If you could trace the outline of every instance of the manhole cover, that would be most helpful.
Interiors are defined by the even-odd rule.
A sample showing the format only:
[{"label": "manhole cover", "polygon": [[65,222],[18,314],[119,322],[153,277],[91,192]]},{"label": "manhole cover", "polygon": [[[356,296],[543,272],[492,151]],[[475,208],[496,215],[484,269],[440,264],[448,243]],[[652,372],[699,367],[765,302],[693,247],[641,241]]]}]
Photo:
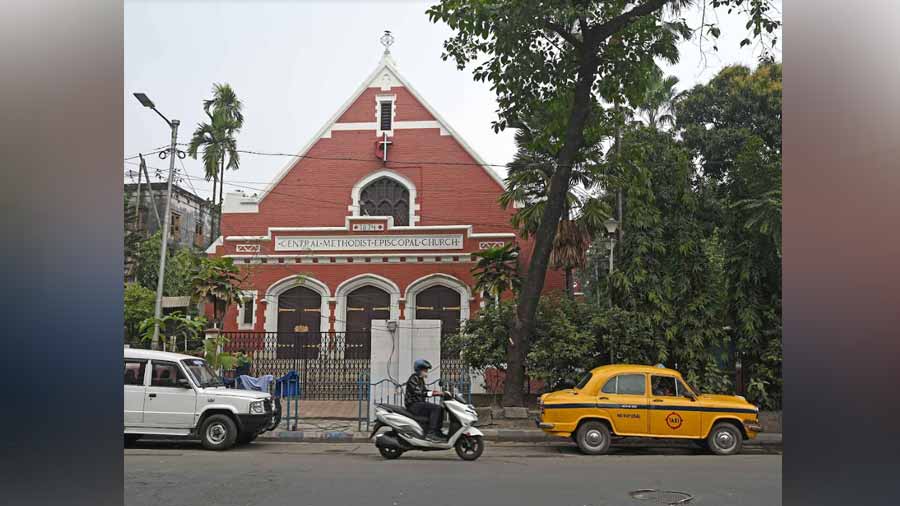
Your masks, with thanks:
[{"label": "manhole cover", "polygon": [[684,492],[659,490],[653,489],[642,489],[630,492],[630,496],[636,500],[650,502],[654,504],[669,505],[680,505],[689,503],[693,498],[693,496]]}]

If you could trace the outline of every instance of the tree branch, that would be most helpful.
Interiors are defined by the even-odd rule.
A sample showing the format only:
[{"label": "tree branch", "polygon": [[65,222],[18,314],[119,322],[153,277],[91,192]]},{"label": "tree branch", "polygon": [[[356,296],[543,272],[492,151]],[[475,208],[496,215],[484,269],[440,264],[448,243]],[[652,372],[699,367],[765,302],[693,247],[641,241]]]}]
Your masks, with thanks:
[{"label": "tree branch", "polygon": [[630,10],[619,15],[602,24],[594,26],[590,29],[590,33],[593,43],[598,43],[618,32],[630,24],[637,18],[651,14],[665,6],[667,4],[676,0],[649,0],[644,3],[635,7]]},{"label": "tree branch", "polygon": [[557,23],[548,20],[545,23],[545,27],[555,33],[559,35],[567,42],[576,48],[581,48],[581,41],[577,38],[563,26]]}]

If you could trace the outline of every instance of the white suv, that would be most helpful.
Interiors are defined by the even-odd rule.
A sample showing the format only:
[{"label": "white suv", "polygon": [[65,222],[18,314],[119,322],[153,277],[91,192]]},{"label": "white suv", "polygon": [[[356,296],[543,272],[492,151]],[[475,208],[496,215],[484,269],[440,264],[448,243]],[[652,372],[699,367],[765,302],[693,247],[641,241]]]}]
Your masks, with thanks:
[{"label": "white suv", "polygon": [[133,441],[144,435],[187,436],[199,437],[204,447],[211,450],[224,450],[237,443],[250,443],[261,433],[274,428],[278,420],[270,393],[246,390],[226,389],[221,380],[203,359],[187,355],[149,350],[125,348],[124,353],[124,432],[126,442]]}]

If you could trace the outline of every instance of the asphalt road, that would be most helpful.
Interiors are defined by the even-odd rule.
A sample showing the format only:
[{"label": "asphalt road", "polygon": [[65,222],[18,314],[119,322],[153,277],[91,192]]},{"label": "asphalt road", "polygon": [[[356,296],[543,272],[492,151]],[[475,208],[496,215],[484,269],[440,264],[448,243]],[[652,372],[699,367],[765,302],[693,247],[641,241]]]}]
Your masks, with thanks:
[{"label": "asphalt road", "polygon": [[685,448],[620,448],[605,456],[586,457],[567,444],[486,443],[484,455],[475,462],[460,461],[454,452],[410,452],[393,461],[384,461],[371,444],[311,444],[260,442],[223,452],[208,452],[191,442],[140,442],[125,450],[125,504],[131,506],[198,506],[267,505],[314,506],[327,505],[408,506],[529,505],[580,506],[661,504],[632,498],[628,493],[642,488],[688,492],[694,497],[690,505],[781,505],[782,455],[761,450],[730,457],[708,455]]}]

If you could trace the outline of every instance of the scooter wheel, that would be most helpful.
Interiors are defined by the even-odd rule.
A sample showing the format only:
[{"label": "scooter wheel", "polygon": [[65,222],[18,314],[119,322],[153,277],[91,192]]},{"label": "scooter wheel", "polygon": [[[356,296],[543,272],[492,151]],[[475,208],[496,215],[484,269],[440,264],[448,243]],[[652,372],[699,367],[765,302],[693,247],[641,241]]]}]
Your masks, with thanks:
[{"label": "scooter wheel", "polygon": [[479,458],[483,452],[484,448],[483,438],[480,436],[461,435],[454,446],[457,453],[460,458],[467,461],[473,461]]},{"label": "scooter wheel", "polygon": [[378,447],[379,451],[382,456],[386,459],[390,460],[395,459],[399,457],[403,454],[403,450],[398,449],[394,448],[382,447]]}]

